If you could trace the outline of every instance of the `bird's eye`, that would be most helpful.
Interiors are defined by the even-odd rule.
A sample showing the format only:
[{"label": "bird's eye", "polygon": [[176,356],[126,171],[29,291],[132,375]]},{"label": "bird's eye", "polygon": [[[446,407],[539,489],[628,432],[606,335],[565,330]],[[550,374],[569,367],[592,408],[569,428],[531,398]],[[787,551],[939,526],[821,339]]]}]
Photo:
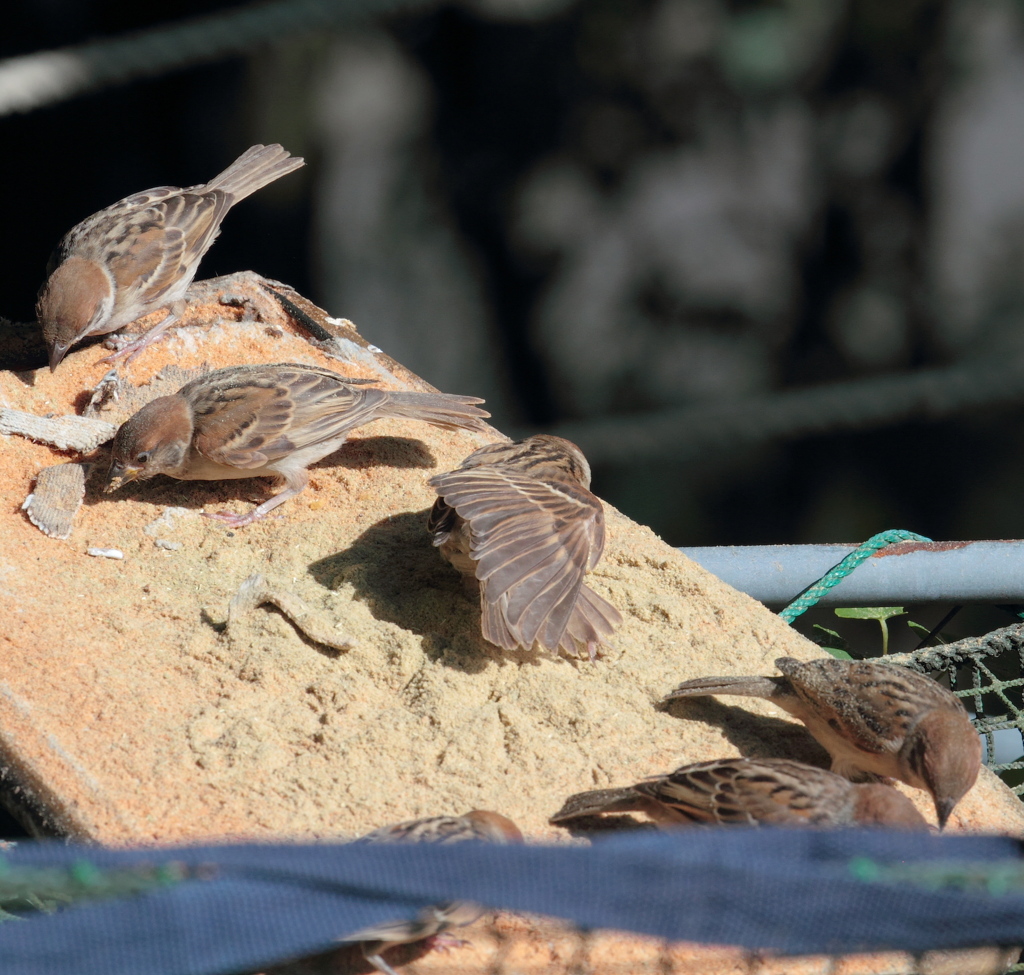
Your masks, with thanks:
[{"label": "bird's eye", "polygon": [[150,451],[143,451],[136,455],[135,460],[136,463],[142,465],[146,464],[150,458]]}]

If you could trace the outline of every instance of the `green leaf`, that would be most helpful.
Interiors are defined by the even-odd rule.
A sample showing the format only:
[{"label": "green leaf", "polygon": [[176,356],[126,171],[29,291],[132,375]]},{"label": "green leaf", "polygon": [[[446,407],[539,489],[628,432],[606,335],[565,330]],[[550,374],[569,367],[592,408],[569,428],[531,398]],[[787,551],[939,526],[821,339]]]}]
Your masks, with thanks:
[{"label": "green leaf", "polygon": [[838,659],[849,660],[854,660],[855,658],[847,651],[832,647],[822,645],[821,648],[827,653]]},{"label": "green leaf", "polygon": [[[908,619],[907,626],[927,637],[932,632],[929,628]],[[943,631],[935,635],[935,640],[941,645],[945,645],[952,641],[951,637]]]},{"label": "green leaf", "polygon": [[854,659],[849,650],[849,646],[846,640],[838,633],[818,624],[813,624],[813,628],[821,631],[825,636],[818,637],[815,642],[828,653],[839,659]]},{"label": "green leaf", "polygon": [[838,608],[834,610],[836,616],[841,618],[864,619],[870,619],[882,621],[901,615],[906,615],[906,610],[902,607],[856,607],[852,608]]},{"label": "green leaf", "polygon": [[822,632],[814,637],[817,645],[831,654],[842,659],[853,659],[850,646],[843,636],[837,632],[819,624],[813,624],[812,628]]}]

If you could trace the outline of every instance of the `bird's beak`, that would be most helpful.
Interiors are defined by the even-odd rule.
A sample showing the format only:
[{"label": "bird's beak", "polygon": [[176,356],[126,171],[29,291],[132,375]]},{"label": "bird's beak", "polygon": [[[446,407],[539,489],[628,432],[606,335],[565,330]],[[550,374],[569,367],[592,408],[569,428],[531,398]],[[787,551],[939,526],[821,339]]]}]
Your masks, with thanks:
[{"label": "bird's beak", "polygon": [[126,484],[139,479],[142,469],[140,467],[122,464],[113,462],[108,473],[107,482],[103,489],[104,493],[110,493]]},{"label": "bird's beak", "polygon": [[50,349],[49,358],[49,366],[52,374],[70,349],[70,344],[63,344],[56,341]]},{"label": "bird's beak", "polygon": [[943,799],[941,800],[936,800],[936,810],[940,829],[944,829],[949,817],[952,812],[957,800],[951,799]]}]

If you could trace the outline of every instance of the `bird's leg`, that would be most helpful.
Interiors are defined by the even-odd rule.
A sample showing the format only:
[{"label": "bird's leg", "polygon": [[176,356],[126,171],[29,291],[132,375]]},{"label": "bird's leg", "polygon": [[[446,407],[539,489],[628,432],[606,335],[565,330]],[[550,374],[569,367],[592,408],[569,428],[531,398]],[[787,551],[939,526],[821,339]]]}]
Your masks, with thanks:
[{"label": "bird's leg", "polygon": [[[377,970],[385,975],[398,975],[395,971],[382,957],[384,951],[396,944],[378,942],[367,942],[363,944],[363,955]],[[428,950],[435,950],[446,952],[454,948],[470,946],[471,942],[443,932],[422,939]]]},{"label": "bird's leg", "polygon": [[116,351],[100,361],[104,362],[114,362],[127,356],[126,362],[130,362],[147,347],[163,335],[163,333],[183,315],[185,308],[185,301],[180,299],[168,305],[168,314],[155,326],[133,340],[127,341],[119,336],[114,336],[108,339],[108,343],[116,343]]},{"label": "bird's leg", "polygon": [[[382,948],[371,954],[364,947],[364,956],[377,970],[385,975],[397,975],[394,969],[385,962],[380,952]],[[374,945],[379,945],[379,942],[373,942]]]},{"label": "bird's leg", "polygon": [[287,473],[281,475],[285,483],[285,489],[249,512],[244,514],[238,514],[230,512],[203,512],[204,517],[219,521],[231,528],[238,528],[243,527],[263,518],[271,511],[288,500],[300,494],[308,484],[308,474],[304,469]]},{"label": "bird's leg", "polygon": [[100,412],[100,410],[109,400],[118,401],[123,384],[116,367],[107,372],[91,392],[90,398],[84,410],[84,415],[89,416]]},{"label": "bird's leg", "polygon": [[437,950],[443,952],[447,952],[452,949],[470,946],[471,942],[447,933],[439,933],[428,938],[429,947],[433,950]]}]

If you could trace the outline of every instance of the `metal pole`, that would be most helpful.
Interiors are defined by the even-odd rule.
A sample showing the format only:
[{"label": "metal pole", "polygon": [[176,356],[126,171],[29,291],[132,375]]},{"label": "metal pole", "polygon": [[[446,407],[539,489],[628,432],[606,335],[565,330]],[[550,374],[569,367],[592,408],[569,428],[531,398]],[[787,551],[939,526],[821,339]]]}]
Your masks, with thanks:
[{"label": "metal pole", "polygon": [[[820,600],[820,605],[869,606],[947,602],[961,604],[1024,603],[1024,541],[1014,540],[902,543],[880,550]],[[728,584],[769,605],[785,605],[852,551],[857,545],[829,544],[825,545],[782,545],[679,548],[682,552]]]}]

